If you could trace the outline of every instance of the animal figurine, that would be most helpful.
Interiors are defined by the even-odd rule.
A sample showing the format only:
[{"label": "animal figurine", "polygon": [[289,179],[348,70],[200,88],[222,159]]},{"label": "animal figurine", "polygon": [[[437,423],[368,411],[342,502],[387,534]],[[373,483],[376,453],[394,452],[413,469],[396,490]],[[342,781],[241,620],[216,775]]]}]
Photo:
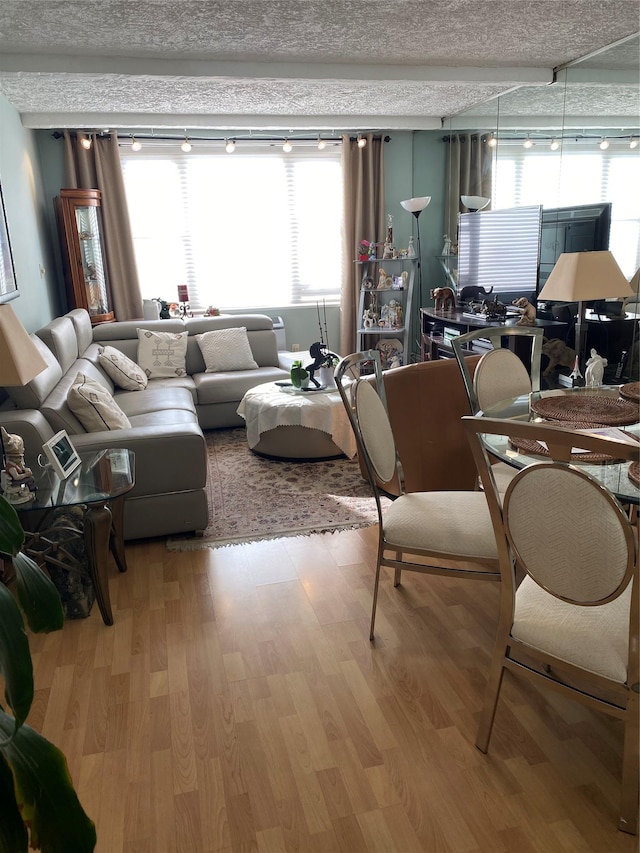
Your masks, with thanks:
[{"label": "animal figurine", "polygon": [[1,482],[3,492],[6,499],[12,503],[23,503],[34,500],[36,488],[32,470],[25,465],[24,452],[24,442],[21,436],[14,434],[9,434],[4,427],[0,427],[5,455],[5,465],[2,471]]},{"label": "animal figurine", "polygon": [[608,364],[608,360],[599,355],[593,347],[590,351],[590,358],[586,361],[585,378],[585,384],[592,387],[602,385],[604,374],[604,369]]},{"label": "animal figurine", "polygon": [[430,290],[430,294],[434,301],[434,307],[436,311],[453,311],[456,307],[456,301],[453,289],[449,287],[441,287]]},{"label": "animal figurine", "polygon": [[536,308],[524,297],[514,300],[512,304],[521,310],[521,315],[515,325],[528,326],[534,326],[536,321]]},{"label": "animal figurine", "polygon": [[459,298],[460,302],[474,301],[478,301],[479,297],[483,297],[493,292],[493,285],[488,290],[481,286],[469,285],[462,288],[459,294]]},{"label": "animal figurine", "polygon": [[552,373],[557,366],[573,368],[576,358],[576,354],[575,350],[569,347],[561,340],[556,338],[548,340],[545,338],[543,341],[542,354],[548,356],[549,362],[542,375],[547,376]]},{"label": "animal figurine", "polygon": [[314,361],[306,366],[305,368],[309,375],[309,380],[316,388],[320,388],[321,384],[315,377],[316,370],[320,371],[321,367],[335,367],[341,358],[338,355],[329,351],[327,345],[323,342],[313,342],[309,348],[309,352]]}]

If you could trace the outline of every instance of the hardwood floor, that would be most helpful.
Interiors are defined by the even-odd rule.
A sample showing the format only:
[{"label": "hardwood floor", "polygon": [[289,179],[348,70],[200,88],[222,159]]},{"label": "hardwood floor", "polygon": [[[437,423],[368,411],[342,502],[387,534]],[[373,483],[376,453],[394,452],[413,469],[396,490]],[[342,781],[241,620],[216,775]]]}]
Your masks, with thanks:
[{"label": "hardwood floor", "polygon": [[394,591],[388,573],[381,586],[374,646],[368,642],[368,628],[376,539],[375,528],[184,553],[170,553],[162,540],[127,544],[129,573],[110,577],[115,626],[104,627],[96,605],[88,620],[68,621],[60,633],[32,638],[37,693],[29,722],[63,749],[84,808],[97,824],[99,853],[204,853],[240,851],[318,853],[419,853],[634,851],[638,840],[617,831],[622,732],[620,723],[548,692],[543,694],[507,673],[488,756],[473,746],[497,618],[498,584],[404,574],[402,587]]}]

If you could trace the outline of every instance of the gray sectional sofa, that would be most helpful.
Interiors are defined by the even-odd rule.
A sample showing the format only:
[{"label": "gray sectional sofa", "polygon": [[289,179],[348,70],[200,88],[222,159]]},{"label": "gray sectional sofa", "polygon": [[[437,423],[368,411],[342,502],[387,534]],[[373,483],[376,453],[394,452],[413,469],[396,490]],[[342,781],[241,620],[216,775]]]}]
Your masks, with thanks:
[{"label": "gray sectional sofa", "polygon": [[[0,422],[8,431],[20,434],[25,442],[27,464],[34,467],[43,443],[64,428],[79,451],[121,446],[136,452],[136,486],[125,502],[125,539],[136,539],[204,529],[209,518],[206,494],[207,460],[203,430],[244,425],[236,410],[245,392],[256,385],[288,377],[287,371],[279,367],[276,337],[271,318],[257,314],[147,321],[124,321],[92,327],[87,311],[76,309],[46,325],[32,336],[48,367],[25,387],[6,388],[7,399],[0,406]],[[99,346],[113,346],[136,361],[139,328],[164,332],[188,332],[185,376],[149,380],[145,390],[128,391],[117,388],[98,362]],[[105,386],[131,423],[130,428],[87,432],[67,404],[67,394],[79,372]],[[256,369],[208,373],[195,336],[211,330],[245,326]]]}]

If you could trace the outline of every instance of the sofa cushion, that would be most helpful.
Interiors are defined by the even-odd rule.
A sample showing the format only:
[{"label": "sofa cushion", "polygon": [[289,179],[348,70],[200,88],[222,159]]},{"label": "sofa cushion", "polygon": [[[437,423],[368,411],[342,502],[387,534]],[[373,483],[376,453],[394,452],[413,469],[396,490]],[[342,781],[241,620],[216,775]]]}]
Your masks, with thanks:
[{"label": "sofa cushion", "polygon": [[115,402],[111,394],[103,385],[96,381],[88,378],[82,373],[78,373],[75,380],[68,393],[68,405],[88,432],[92,432],[125,428],[129,428],[131,424],[126,416]]},{"label": "sofa cushion", "polygon": [[137,362],[149,378],[162,378],[186,375],[186,353],[188,332],[173,333],[169,332],[156,332],[145,329],[138,329],[138,339]]},{"label": "sofa cushion", "polygon": [[113,381],[116,386],[131,391],[142,390],[147,387],[148,380],[147,375],[141,367],[117,349],[111,346],[99,347],[98,363]]},{"label": "sofa cushion", "polygon": [[258,365],[253,357],[248,338],[246,327],[231,328],[209,331],[196,337],[204,358],[207,373],[229,371],[258,369]]}]

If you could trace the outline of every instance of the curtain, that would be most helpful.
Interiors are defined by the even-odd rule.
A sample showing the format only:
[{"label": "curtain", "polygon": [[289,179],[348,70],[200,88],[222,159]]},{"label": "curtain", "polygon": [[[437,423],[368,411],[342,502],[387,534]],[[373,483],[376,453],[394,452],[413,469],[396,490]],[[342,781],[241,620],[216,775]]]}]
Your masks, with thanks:
[{"label": "curtain", "polygon": [[143,318],[142,298],[139,284],[118,145],[117,134],[101,135],[91,134],[92,146],[88,151],[79,143],[82,135],[64,130],[64,160],[66,188],[99,189],[102,194],[101,204],[105,250],[105,262],[113,308],[117,321]]},{"label": "curtain", "polygon": [[447,181],[445,197],[445,232],[455,246],[458,241],[458,212],[466,212],[460,201],[460,195],[474,195],[490,198],[492,193],[493,149],[489,146],[485,134],[452,134],[444,138],[447,147]]},{"label": "curtain", "polygon": [[364,239],[379,242],[384,241],[385,229],[384,202],[384,179],[383,138],[366,134],[366,147],[360,148],[347,135],[342,138],[342,159],[344,190],[343,266],[340,324],[340,352],[343,356],[354,352],[356,344],[357,312],[361,283],[360,268],[354,262],[360,241]]}]

